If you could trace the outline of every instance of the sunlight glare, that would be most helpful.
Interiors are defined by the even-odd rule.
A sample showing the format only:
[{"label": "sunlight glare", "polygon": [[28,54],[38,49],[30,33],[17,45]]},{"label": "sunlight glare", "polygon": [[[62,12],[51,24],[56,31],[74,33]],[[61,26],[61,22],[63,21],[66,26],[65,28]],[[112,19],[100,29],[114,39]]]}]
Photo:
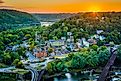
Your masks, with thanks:
[{"label": "sunlight glare", "polygon": [[89,8],[89,12],[100,12],[101,11],[100,7],[96,6],[92,6]]}]

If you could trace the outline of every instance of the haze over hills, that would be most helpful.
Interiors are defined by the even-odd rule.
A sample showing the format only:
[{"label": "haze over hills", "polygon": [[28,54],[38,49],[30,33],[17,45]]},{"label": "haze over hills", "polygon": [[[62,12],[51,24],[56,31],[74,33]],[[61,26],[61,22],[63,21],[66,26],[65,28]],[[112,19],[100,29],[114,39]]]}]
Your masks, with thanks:
[{"label": "haze over hills", "polygon": [[42,13],[44,14],[40,13],[33,13],[32,15],[36,17],[39,21],[46,22],[48,21],[53,22],[58,21],[62,19],[64,19],[70,17],[74,15],[74,13]]},{"label": "haze over hills", "polygon": [[0,31],[9,29],[18,27],[27,26],[25,25],[29,26],[28,25],[30,26],[34,24],[35,23],[39,23],[39,22],[35,17],[28,13],[15,10],[5,9],[0,9]]}]

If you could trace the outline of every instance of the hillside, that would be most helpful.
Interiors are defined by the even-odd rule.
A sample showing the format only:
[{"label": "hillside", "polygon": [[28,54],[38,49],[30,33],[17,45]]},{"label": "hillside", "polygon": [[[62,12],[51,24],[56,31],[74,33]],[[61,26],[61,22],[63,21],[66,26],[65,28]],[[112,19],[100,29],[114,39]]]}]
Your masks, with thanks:
[{"label": "hillside", "polygon": [[39,23],[37,19],[30,14],[29,14],[25,12],[18,11],[14,10],[2,9],[0,9],[0,31],[9,29],[19,27],[33,25],[33,23]]},{"label": "hillside", "polygon": [[107,42],[113,41],[114,43],[119,44],[121,41],[121,33],[120,35],[121,31],[121,12],[105,12],[93,13],[89,12],[87,13],[79,13],[72,17],[61,20],[57,22],[50,27],[46,28],[48,29],[42,33],[42,36],[46,38],[51,39],[55,38],[59,39],[64,36],[65,37],[67,37],[67,32],[72,32],[75,40],[77,39],[84,38],[89,38],[91,34],[92,35],[96,34],[97,29],[98,30],[102,30],[105,32],[101,33],[101,34],[106,37],[107,37],[105,41],[103,41],[104,42],[106,41]]}]

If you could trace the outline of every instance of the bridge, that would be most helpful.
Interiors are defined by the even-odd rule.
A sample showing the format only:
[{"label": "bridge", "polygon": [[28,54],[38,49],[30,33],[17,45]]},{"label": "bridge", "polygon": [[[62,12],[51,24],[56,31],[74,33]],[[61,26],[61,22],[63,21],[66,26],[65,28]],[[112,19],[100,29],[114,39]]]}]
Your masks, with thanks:
[{"label": "bridge", "polygon": [[30,66],[25,66],[26,69],[30,69],[28,70],[32,73],[32,77],[31,81],[41,81],[42,79],[42,77],[45,71],[45,69],[43,69],[40,71],[35,70],[35,69]]},{"label": "bridge", "polygon": [[45,69],[42,70],[38,72],[39,75],[37,81],[42,81],[42,77],[45,72]]},{"label": "bridge", "polygon": [[38,72],[36,70],[29,66],[25,66],[26,69],[30,69],[28,70],[32,73],[32,77],[31,81],[37,81],[39,73],[38,75]]},{"label": "bridge", "polygon": [[111,55],[112,54],[106,65],[103,70],[99,77],[100,78],[96,81],[105,81],[109,72],[110,69],[112,65],[113,65],[116,58],[116,54],[117,54],[116,50],[111,49],[114,51],[111,51]]}]

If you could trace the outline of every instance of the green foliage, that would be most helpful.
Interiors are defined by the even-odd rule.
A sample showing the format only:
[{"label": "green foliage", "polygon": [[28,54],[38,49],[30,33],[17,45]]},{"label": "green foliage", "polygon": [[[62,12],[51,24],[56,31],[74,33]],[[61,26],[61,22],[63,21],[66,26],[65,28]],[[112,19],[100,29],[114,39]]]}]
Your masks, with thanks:
[{"label": "green foliage", "polygon": [[[114,42],[116,44],[120,44],[121,40],[121,33],[120,35],[121,29],[121,13],[119,13],[121,12],[117,13],[109,12],[111,13],[105,12],[107,13],[100,12],[102,13],[97,13],[97,15],[93,16],[92,17],[92,13],[81,13],[75,14],[75,16],[61,20],[62,21],[57,22],[50,27],[48,27],[46,31],[50,32],[48,38],[50,38],[50,36],[55,36],[59,38],[63,36],[67,37],[67,32],[72,32],[75,40],[78,39],[82,38],[86,38],[86,39],[90,37],[90,35],[92,35],[96,34],[96,30],[103,30],[104,32],[99,35],[101,35],[106,37],[106,39],[104,40],[100,40],[97,42],[99,46],[101,46],[108,42],[108,43],[110,42]],[[63,25],[64,23],[64,27]],[[103,18],[105,19],[102,19]]]},{"label": "green foliage", "polygon": [[87,60],[87,64],[92,67],[97,67],[97,66],[99,62],[99,56],[98,56],[96,51],[90,51],[89,54],[86,59]]},{"label": "green foliage", "polygon": [[98,56],[99,54],[99,58],[101,59],[99,59],[100,63],[100,65],[104,65],[107,61],[110,56],[110,53],[108,49],[103,49],[105,50],[100,50]]},{"label": "green foliage", "polygon": [[118,54],[117,52],[118,56],[117,54],[118,57],[117,57],[120,62],[121,60],[121,44],[118,49]]},{"label": "green foliage", "polygon": [[48,53],[51,53],[55,50],[53,48],[48,48]]},{"label": "green foliage", "polygon": [[0,68],[5,68],[8,67],[4,64],[0,63]]},{"label": "green foliage", "polygon": [[14,10],[4,9],[0,9],[0,31],[6,30],[9,29],[19,28],[25,26],[29,26],[27,25],[32,26],[33,24],[31,23],[39,23],[37,19],[32,16],[32,15],[25,12],[22,12]]},{"label": "green foliage", "polygon": [[86,60],[85,57],[81,56],[77,54],[75,55],[74,55],[71,61],[71,65],[73,65],[71,67],[75,69],[80,69],[84,68],[86,64]]},{"label": "green foliage", "polygon": [[98,47],[97,45],[92,45],[91,48],[92,49],[95,51],[97,51]]},{"label": "green foliage", "polygon": [[12,64],[15,66],[17,67],[15,68],[24,68],[23,64],[19,59],[15,59]]},{"label": "green foliage", "polygon": [[96,50],[87,50],[74,53],[71,53],[68,55],[69,56],[63,59],[58,59],[52,62],[48,63],[47,68],[46,68],[49,73],[51,74],[61,72],[65,71],[63,72],[66,72],[71,71],[75,69],[82,69],[80,70],[91,67],[93,68],[97,68],[96,67],[105,65],[109,58],[110,54],[110,53],[107,47],[103,46],[102,47],[98,47],[99,50],[95,51]]}]

